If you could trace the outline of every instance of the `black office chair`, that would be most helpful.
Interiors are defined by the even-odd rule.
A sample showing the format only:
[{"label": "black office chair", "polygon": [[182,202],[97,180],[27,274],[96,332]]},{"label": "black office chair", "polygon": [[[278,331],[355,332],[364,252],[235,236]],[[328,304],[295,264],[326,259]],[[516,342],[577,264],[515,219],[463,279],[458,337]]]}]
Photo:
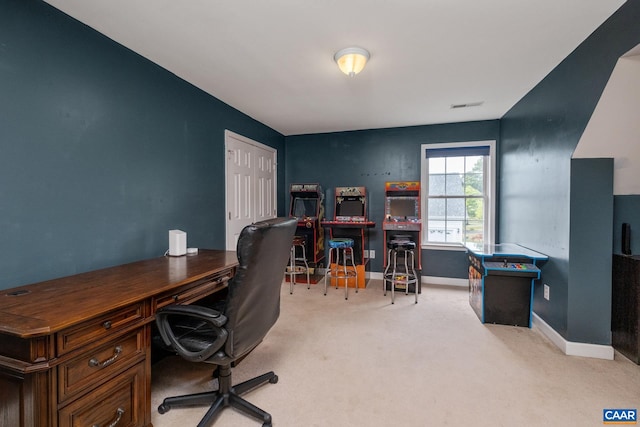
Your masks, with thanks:
[{"label": "black office chair", "polygon": [[156,322],[163,341],[185,359],[194,362],[203,362],[217,365],[219,387],[216,391],[166,398],[157,410],[162,414],[177,406],[211,405],[198,427],[209,426],[222,409],[231,406],[248,415],[263,420],[263,427],[270,427],[272,423],[271,415],[240,397],[244,393],[267,382],[276,383],[278,378],[273,371],[237,385],[232,385],[231,368],[233,363],[246,355],[258,345],[277,320],[280,309],[280,292],[293,238],[297,225],[296,218],[276,218],[249,225],[243,229],[236,244],[239,264],[236,274],[229,284],[227,297],[221,310],[192,305],[170,305],[159,310],[156,314]]}]

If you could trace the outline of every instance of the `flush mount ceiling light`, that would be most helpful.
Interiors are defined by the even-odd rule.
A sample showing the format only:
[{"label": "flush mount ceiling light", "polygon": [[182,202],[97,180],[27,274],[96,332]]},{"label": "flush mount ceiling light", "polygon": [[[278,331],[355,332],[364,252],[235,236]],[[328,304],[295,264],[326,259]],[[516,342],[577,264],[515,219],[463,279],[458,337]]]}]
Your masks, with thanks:
[{"label": "flush mount ceiling light", "polygon": [[354,76],[363,70],[370,56],[369,52],[363,48],[355,47],[349,47],[339,51],[334,55],[334,59],[343,73],[351,77]]}]

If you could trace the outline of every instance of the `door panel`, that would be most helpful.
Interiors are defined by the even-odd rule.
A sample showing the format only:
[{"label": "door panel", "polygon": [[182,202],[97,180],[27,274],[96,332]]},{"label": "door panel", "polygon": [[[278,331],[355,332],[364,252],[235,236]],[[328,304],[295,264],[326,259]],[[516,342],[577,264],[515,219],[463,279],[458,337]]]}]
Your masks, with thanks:
[{"label": "door panel", "polygon": [[235,250],[239,234],[246,225],[262,220],[276,217],[276,166],[277,150],[243,137],[230,131],[225,131],[226,161],[226,206],[227,210],[226,245],[226,250]]},{"label": "door panel", "polygon": [[275,171],[274,164],[274,153],[260,148],[256,147],[255,153],[257,162],[255,170],[256,184],[256,212],[255,220],[258,221],[276,217],[276,212],[274,190]]}]

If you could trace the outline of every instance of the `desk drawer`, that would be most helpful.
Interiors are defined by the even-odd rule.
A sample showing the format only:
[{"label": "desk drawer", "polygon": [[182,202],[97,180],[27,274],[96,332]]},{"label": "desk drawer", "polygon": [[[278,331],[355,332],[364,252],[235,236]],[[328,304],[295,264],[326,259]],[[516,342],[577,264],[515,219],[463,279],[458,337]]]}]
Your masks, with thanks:
[{"label": "desk drawer", "polygon": [[59,402],[62,403],[77,393],[99,382],[121,370],[136,359],[144,359],[144,331],[140,328],[137,332],[121,337],[114,341],[91,350],[59,366],[58,371]]},{"label": "desk drawer", "polygon": [[147,410],[145,400],[146,393],[145,386],[145,371],[144,362],[141,362],[121,374],[116,378],[100,387],[96,390],[62,408],[58,412],[58,427],[90,427],[97,426],[138,427],[144,424],[144,415]]},{"label": "desk drawer", "polygon": [[220,290],[224,288],[232,276],[232,271],[228,270],[208,277],[199,281],[187,284],[170,292],[165,293],[153,298],[152,305],[152,309],[153,313],[160,308],[172,304],[188,304]]},{"label": "desk drawer", "polygon": [[57,349],[58,357],[80,347],[87,345],[126,328],[131,326],[135,323],[144,319],[143,303],[138,303],[96,318],[75,326],[65,329],[57,334]]}]

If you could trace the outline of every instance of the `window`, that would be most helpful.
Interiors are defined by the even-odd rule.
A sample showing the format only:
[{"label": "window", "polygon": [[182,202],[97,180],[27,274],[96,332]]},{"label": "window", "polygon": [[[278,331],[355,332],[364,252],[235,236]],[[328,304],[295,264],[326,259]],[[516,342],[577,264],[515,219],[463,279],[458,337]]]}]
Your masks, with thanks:
[{"label": "window", "polygon": [[459,246],[465,243],[494,243],[495,181],[495,141],[481,141],[482,142],[434,144],[425,144],[421,145],[422,159],[422,173],[421,182],[423,206],[422,212],[423,236],[423,244],[430,245]]}]

